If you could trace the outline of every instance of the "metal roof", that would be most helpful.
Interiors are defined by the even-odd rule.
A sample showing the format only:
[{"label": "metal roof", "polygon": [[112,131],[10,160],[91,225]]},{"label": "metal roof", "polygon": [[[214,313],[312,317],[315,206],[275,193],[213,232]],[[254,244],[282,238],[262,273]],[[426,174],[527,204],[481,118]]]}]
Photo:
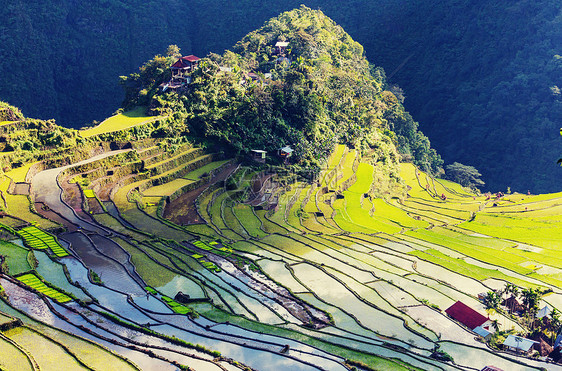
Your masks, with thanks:
[{"label": "metal roof", "polygon": [[480,326],[479,326],[475,328],[474,327],[473,331],[480,336],[484,338],[492,334],[491,332],[487,330]]},{"label": "metal roof", "polygon": [[536,342],[529,339],[523,338],[518,336],[510,335],[509,335],[504,342],[503,345],[510,347],[515,348],[524,352],[526,352],[530,350],[530,349]]},{"label": "metal roof", "polygon": [[453,318],[471,329],[473,329],[485,323],[488,319],[484,316],[460,301],[458,301],[444,311]]}]

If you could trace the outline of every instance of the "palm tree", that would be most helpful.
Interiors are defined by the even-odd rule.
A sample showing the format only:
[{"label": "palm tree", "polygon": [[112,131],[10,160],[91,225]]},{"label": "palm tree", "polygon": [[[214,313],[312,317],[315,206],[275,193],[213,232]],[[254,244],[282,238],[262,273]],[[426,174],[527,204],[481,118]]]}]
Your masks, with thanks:
[{"label": "palm tree", "polygon": [[487,295],[484,299],[484,304],[487,311],[493,311],[498,312],[500,303],[501,297],[497,292],[493,291],[489,291],[488,290]]},{"label": "palm tree", "polygon": [[530,288],[526,289],[523,289],[521,293],[523,298],[524,313],[527,315],[527,319],[530,327],[534,323],[535,315],[538,310],[538,306],[540,299],[540,294],[541,292],[539,288],[536,289]]},{"label": "palm tree", "polygon": [[552,341],[554,342],[559,331],[562,323],[561,322],[560,316],[561,316],[560,312],[555,308],[553,308],[549,316],[550,327],[552,332]]},{"label": "palm tree", "polygon": [[491,326],[494,328],[495,332],[499,332],[499,324],[497,319],[495,319],[491,321]]}]

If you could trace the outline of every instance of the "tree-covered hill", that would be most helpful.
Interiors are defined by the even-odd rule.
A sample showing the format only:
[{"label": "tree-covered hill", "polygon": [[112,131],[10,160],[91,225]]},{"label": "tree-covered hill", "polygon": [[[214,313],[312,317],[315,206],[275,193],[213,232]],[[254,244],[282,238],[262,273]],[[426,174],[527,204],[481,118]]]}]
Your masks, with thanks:
[{"label": "tree-covered hill", "polygon": [[[173,126],[155,135],[170,135],[181,133],[223,146],[238,153],[247,153],[252,149],[262,149],[273,153],[281,147],[289,145],[295,148],[295,156],[302,165],[316,167],[331,153],[337,143],[344,143],[372,156],[374,161],[388,168],[386,173],[397,175],[398,152],[422,168],[439,173],[442,160],[430,147],[429,141],[417,128],[417,124],[404,109],[395,93],[388,90],[383,71],[369,64],[364,55],[363,47],[352,39],[342,28],[320,11],[302,6],[270,20],[261,28],[248,34],[230,50],[221,55],[212,54],[200,62],[199,67],[190,74],[190,84],[168,89],[170,78],[170,67],[176,60],[174,47],[168,48],[168,56],[157,56],[142,66],[140,72],[121,79],[126,91],[125,109],[140,105],[150,105],[152,114],[173,116],[175,121]],[[287,43],[286,50],[277,50],[275,46],[279,42]]]},{"label": "tree-covered hill", "polygon": [[553,0],[528,1],[523,0],[507,3],[450,0],[441,2],[351,1],[344,6],[335,1],[250,1],[226,2],[222,0],[190,1],[120,1],[110,0],[81,3],[65,0],[56,4],[46,1],[36,4],[12,1],[0,10],[0,76],[0,98],[20,107],[27,116],[57,119],[61,124],[75,126],[108,116],[121,99],[117,86],[117,76],[132,73],[138,65],[170,44],[178,44],[185,54],[193,53],[202,56],[210,52],[221,53],[251,30],[259,27],[269,18],[303,3],[312,8],[318,8],[345,28],[355,40],[362,44],[370,61],[384,68],[392,83],[397,82],[405,91],[405,105],[443,156],[446,163],[460,162],[479,168],[490,190],[504,189],[508,186],[515,190],[538,192],[558,189],[560,176],[555,164],[559,154],[556,131],[560,124],[560,50],[561,31],[559,3]]}]

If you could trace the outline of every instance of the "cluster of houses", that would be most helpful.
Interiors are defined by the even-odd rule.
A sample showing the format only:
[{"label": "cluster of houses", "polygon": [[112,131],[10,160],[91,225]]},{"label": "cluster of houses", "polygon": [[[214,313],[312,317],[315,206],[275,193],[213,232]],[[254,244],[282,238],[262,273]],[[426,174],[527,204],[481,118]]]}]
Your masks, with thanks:
[{"label": "cluster of houses", "polygon": [[[161,87],[163,91],[177,89],[182,87],[191,83],[191,74],[199,65],[201,58],[194,55],[189,55],[187,56],[183,56],[176,61],[170,68],[172,73],[171,78],[168,82],[162,84]],[[289,43],[285,41],[277,41],[274,49],[273,54],[278,56],[277,62],[286,61],[284,60],[291,61],[286,57],[287,47]],[[254,72],[246,73],[246,78],[255,81],[260,81],[260,76]],[[220,66],[220,71],[224,73],[232,72],[230,67]],[[271,73],[263,74],[265,79],[271,78]],[[246,79],[240,82],[245,83]]]},{"label": "cluster of houses", "polygon": [[[551,346],[542,339],[538,337],[538,341],[514,335],[508,335],[503,344],[503,349],[521,355],[530,355],[535,350],[548,360],[555,362],[562,362],[562,334],[559,334],[553,346]],[[486,341],[490,340],[495,330],[493,326],[493,322],[488,318],[460,301],[458,301],[444,311],[453,319],[467,327]],[[544,306],[538,313],[536,317],[541,318],[548,316],[552,310],[549,306]],[[493,371],[502,370],[493,366],[486,366],[489,367],[482,370]]]},{"label": "cluster of houses", "polygon": [[[265,163],[267,158],[267,151],[256,149],[250,150],[250,157],[253,161],[261,163]],[[277,152],[277,156],[285,163],[287,163],[291,157],[294,150],[289,146],[285,146],[278,149]]]},{"label": "cluster of houses", "polygon": [[[191,83],[191,73],[198,68],[201,58],[194,55],[190,55],[179,58],[171,67],[171,79],[160,86],[163,91],[179,89]],[[283,41],[277,41],[273,50],[273,54],[278,56],[278,61],[287,59],[286,55],[289,42]],[[265,163],[267,158],[267,152],[260,149],[255,149],[250,151],[250,158],[255,161],[261,163]],[[294,150],[289,146],[285,146],[277,150],[277,156],[286,164],[289,160]],[[246,78],[250,80],[256,81],[260,80],[260,76],[255,73],[251,72],[246,74]],[[220,73],[228,73],[233,70],[229,67],[220,66]],[[271,74],[267,73],[262,76],[266,79],[271,78]],[[244,79],[241,83],[245,83]]]}]

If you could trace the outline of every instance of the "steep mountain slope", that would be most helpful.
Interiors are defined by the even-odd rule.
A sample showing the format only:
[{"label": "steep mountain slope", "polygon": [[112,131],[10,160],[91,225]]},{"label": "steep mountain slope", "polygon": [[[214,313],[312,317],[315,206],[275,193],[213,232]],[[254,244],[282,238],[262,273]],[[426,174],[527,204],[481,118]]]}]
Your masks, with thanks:
[{"label": "steep mountain slope", "polygon": [[332,152],[336,143],[344,143],[372,156],[375,162],[388,167],[388,173],[397,176],[395,166],[399,159],[396,150],[419,166],[438,173],[442,162],[422,133],[417,130],[417,124],[403,108],[395,94],[388,90],[383,71],[369,64],[364,56],[363,47],[352,39],[343,29],[321,12],[303,6],[270,20],[261,28],[249,34],[223,55],[213,54],[199,62],[200,67],[191,73],[186,83],[170,76],[169,68],[178,58],[157,56],[142,67],[139,73],[122,79],[126,92],[125,109],[142,104],[150,104],[152,114],[173,115],[176,123],[174,133],[185,133],[245,154],[254,148],[273,152],[288,144],[295,149],[294,157],[299,164],[318,169],[319,164]]},{"label": "steep mountain slope", "polygon": [[[558,2],[553,0],[530,1],[522,0],[506,5],[488,1],[446,1],[437,6],[432,2],[407,2],[351,1],[342,7],[340,1],[305,1],[309,7],[320,8],[348,31],[365,48],[368,59],[380,66],[406,91],[406,105],[448,163],[459,161],[480,169],[489,188],[541,191],[559,189],[559,175],[553,165],[558,155],[555,131],[562,110],[560,100],[560,51],[557,46],[562,37]],[[47,1],[37,5],[14,0],[0,10],[0,76],[0,98],[21,107],[28,116],[46,118],[54,117],[63,124],[78,127],[89,121],[105,118],[122,98],[117,89],[117,76],[129,73],[150,56],[163,51],[168,44],[178,44],[185,54],[193,53],[201,56],[228,48],[249,31],[276,14],[299,5],[302,1],[241,1],[234,3],[220,0],[188,1],[95,1],[84,3],[65,0],[55,5]]]},{"label": "steep mountain slope", "polygon": [[[558,310],[562,309],[562,228],[561,195],[477,194],[452,182],[436,179],[422,168],[438,171],[439,159],[400,102],[400,89],[386,85],[383,71],[368,64],[361,45],[322,12],[303,7],[271,19],[223,54],[178,59],[175,47],[145,63],[137,73],[121,78],[126,94],[125,109],[95,127],[82,130],[66,129],[50,121],[28,119],[16,108],[0,101],[0,366],[4,370],[56,369],[60,363],[77,370],[112,368],[127,370],[331,370],[473,370],[492,365],[505,369],[557,370],[560,366],[541,360],[538,354],[522,355],[518,350],[498,352],[507,337],[541,337],[541,355],[546,357],[562,326]],[[474,327],[490,316],[490,340],[476,339]],[[283,144],[295,149],[289,160],[274,152]],[[517,313],[503,299],[506,294],[522,300]],[[255,147],[269,150],[267,158],[246,156]],[[467,317],[450,310],[461,306]],[[536,319],[553,308],[547,319]]]}]

